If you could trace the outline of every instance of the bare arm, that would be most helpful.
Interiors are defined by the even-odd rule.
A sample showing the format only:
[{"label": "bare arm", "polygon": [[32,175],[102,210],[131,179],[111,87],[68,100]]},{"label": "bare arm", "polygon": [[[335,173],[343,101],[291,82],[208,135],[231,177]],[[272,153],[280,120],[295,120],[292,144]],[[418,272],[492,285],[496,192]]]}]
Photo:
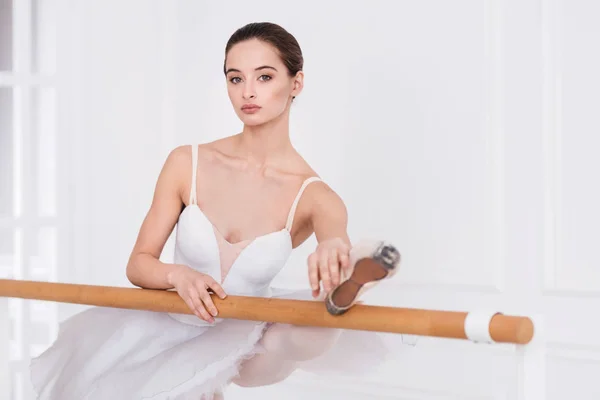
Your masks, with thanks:
[{"label": "bare arm", "polygon": [[173,150],[169,155],[162,169],[157,182],[151,206],[142,224],[135,244],[129,259],[126,270],[127,276],[131,283],[142,288],[155,289],[167,289],[174,288],[169,278],[170,273],[180,266],[164,263],[159,260],[160,255],[178,219],[183,204],[181,198],[182,188],[184,187],[182,179],[190,174],[181,173],[191,166],[189,152],[183,146]]},{"label": "bare arm", "polygon": [[311,223],[318,242],[320,243],[327,240],[338,238],[348,245],[350,245],[350,240],[347,233],[348,217],[346,206],[338,194],[326,186],[316,191],[310,216]]},{"label": "bare arm", "polygon": [[191,154],[189,146],[175,148],[169,155],[158,178],[152,203],[150,209],[143,222],[127,266],[127,276],[131,283],[139,287],[149,289],[169,289],[174,288],[187,305],[200,319],[213,323],[218,312],[207,289],[211,288],[219,297],[224,298],[226,294],[220,284],[211,277],[186,265],[162,263],[159,259],[166,242],[178,220],[183,205],[182,192],[188,190],[184,180],[191,178]]},{"label": "bare arm", "polygon": [[311,212],[310,219],[318,244],[317,249],[309,257],[308,263],[310,284],[313,291],[313,296],[318,296],[320,289],[320,281],[323,281],[323,287],[326,293],[340,282],[340,268],[349,268],[349,254],[351,243],[347,233],[348,216],[346,207],[339,195],[326,186],[315,189]]}]

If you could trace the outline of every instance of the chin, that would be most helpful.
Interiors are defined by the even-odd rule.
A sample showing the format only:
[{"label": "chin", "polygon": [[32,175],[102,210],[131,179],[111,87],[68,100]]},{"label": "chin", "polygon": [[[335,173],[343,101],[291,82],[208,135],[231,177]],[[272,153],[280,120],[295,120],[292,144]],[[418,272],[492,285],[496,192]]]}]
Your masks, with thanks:
[{"label": "chin", "polygon": [[268,119],[262,117],[250,115],[244,115],[239,119],[247,126],[258,126],[268,122]]}]

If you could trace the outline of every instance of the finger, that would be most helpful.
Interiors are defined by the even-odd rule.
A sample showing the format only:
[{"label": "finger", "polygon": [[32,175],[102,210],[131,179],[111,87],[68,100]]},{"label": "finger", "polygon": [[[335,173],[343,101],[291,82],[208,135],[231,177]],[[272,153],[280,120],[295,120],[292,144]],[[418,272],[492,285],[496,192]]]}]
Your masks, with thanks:
[{"label": "finger", "polygon": [[195,314],[205,321],[210,322],[211,317],[206,310],[204,306],[196,289],[191,288],[189,292],[190,301],[192,302],[194,306]]},{"label": "finger", "polygon": [[319,266],[318,268],[321,280],[322,280],[325,291],[328,292],[331,290],[331,279],[329,271],[329,262],[328,252],[322,252],[319,258]]},{"label": "finger", "polygon": [[347,271],[350,267],[350,256],[351,246],[344,242],[343,241],[339,248],[338,249],[338,257],[340,265],[340,267],[346,269]]},{"label": "finger", "polygon": [[208,292],[204,282],[198,284],[202,286],[198,288],[198,290],[199,296],[205,307],[212,316],[216,316],[218,313],[216,306],[215,306],[209,293]]},{"label": "finger", "polygon": [[309,281],[311,288],[313,291],[313,296],[315,296],[315,292],[318,296],[319,286],[319,282],[318,265],[317,261],[318,261],[316,253],[312,253],[308,259],[308,267]]},{"label": "finger", "polygon": [[191,297],[184,297],[186,298],[182,298],[189,308],[197,317],[202,318],[202,317],[198,311],[197,311],[196,307],[193,302]]},{"label": "finger", "polygon": [[334,287],[338,285],[340,276],[339,270],[339,266],[338,251],[336,248],[332,248],[329,255],[328,266],[332,284]]},{"label": "finger", "polygon": [[205,320],[207,322],[212,323],[210,324],[214,323],[214,319],[203,306],[200,306],[200,307],[198,310],[201,316],[201,319]]},{"label": "finger", "polygon": [[220,284],[215,280],[211,277],[207,277],[206,282],[206,283],[219,298],[223,299],[227,296],[224,290]]},{"label": "finger", "polygon": [[344,253],[348,254],[349,253],[351,249],[351,245],[347,244],[349,243],[343,242],[341,247],[342,247]]},{"label": "finger", "polygon": [[350,268],[350,258],[348,253],[344,252],[343,252],[339,254],[339,259],[341,267],[342,268],[346,270],[349,270]]},{"label": "finger", "polygon": [[189,300],[192,304],[193,305],[194,311],[198,311],[198,308],[202,306],[202,304],[200,300],[197,292],[195,288],[191,287],[188,292],[188,296]]},{"label": "finger", "polygon": [[321,279],[318,266],[318,258],[315,262],[314,269],[316,278],[315,279],[317,283],[316,284],[316,289],[312,289],[312,294],[314,298],[317,298],[321,292],[321,284],[320,279]]}]

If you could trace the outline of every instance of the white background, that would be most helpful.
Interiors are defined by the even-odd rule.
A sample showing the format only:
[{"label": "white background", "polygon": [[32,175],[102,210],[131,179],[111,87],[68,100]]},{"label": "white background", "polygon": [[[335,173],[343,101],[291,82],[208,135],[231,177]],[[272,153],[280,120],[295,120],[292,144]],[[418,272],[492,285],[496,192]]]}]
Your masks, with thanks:
[{"label": "white background", "polygon": [[[365,297],[368,303],[396,306],[468,311],[486,306],[510,314],[543,315],[547,328],[546,399],[600,399],[600,327],[595,317],[600,309],[600,274],[597,261],[600,190],[597,177],[600,124],[596,116],[600,103],[599,3],[592,0],[458,0],[327,2],[86,1],[82,2],[60,0],[57,71],[64,109],[58,146],[65,159],[59,203],[69,205],[57,279],[64,282],[128,286],[124,266],[150,201],[158,173],[168,152],[176,145],[208,141],[238,132],[241,127],[228,101],[222,69],[225,44],[231,33],[249,21],[276,21],[297,37],[305,56],[305,90],[291,108],[292,141],[322,177],[345,199],[350,215],[351,239],[384,238],[398,245],[403,255],[402,273]],[[514,345],[491,346],[420,337],[415,346],[399,347],[394,361],[360,380],[328,380],[300,373],[273,387],[252,389],[232,388],[226,398],[437,399],[516,399],[519,378]],[[313,237],[294,254],[276,283],[296,287],[306,287],[305,258],[315,245]],[[60,306],[59,321],[80,308]],[[163,259],[169,260],[171,247],[167,247]]]}]

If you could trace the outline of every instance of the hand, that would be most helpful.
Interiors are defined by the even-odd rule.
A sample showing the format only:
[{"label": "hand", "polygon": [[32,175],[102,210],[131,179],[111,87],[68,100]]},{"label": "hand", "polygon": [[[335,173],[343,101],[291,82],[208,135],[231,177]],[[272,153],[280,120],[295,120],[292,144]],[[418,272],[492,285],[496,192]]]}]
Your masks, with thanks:
[{"label": "hand", "polygon": [[179,295],[186,303],[192,312],[200,318],[210,323],[214,323],[214,316],[217,316],[218,312],[207,289],[209,288],[222,299],[227,296],[220,284],[208,275],[197,271],[185,265],[177,265],[175,269],[169,273],[168,279],[170,284],[175,288]]},{"label": "hand", "polygon": [[309,279],[312,290],[313,297],[317,297],[320,292],[320,281],[323,281],[323,288],[326,294],[340,283],[340,269],[343,268],[347,271],[350,267],[349,254],[351,247],[338,237],[320,242],[315,251],[308,258],[308,265]]}]

